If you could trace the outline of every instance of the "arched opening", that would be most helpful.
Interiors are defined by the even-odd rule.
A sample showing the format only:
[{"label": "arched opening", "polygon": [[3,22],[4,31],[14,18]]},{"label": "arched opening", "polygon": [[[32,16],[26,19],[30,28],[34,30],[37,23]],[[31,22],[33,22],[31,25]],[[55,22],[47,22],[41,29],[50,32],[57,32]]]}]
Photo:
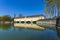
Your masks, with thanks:
[{"label": "arched opening", "polygon": [[24,21],[21,21],[21,23],[24,23]]},{"label": "arched opening", "polygon": [[34,24],[36,24],[36,21],[33,21]]},{"label": "arched opening", "polygon": [[32,23],[30,21],[26,21],[26,23]]},{"label": "arched opening", "polygon": [[19,23],[19,21],[16,21],[16,23]]}]

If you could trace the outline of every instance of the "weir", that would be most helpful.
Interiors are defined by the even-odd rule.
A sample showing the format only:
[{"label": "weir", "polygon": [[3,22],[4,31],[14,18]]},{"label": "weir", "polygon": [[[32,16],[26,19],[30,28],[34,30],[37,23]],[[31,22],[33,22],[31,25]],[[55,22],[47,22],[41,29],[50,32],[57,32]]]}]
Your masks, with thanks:
[{"label": "weir", "polygon": [[30,16],[20,17],[14,18],[14,23],[36,23],[36,21],[41,19],[45,19],[45,16],[43,15],[32,15],[34,16]]}]

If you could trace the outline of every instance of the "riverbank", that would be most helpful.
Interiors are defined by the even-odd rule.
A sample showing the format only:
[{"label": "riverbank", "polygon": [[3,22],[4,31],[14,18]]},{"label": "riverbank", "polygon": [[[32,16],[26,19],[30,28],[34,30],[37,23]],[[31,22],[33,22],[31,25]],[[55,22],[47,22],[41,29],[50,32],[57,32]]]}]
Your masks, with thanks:
[{"label": "riverbank", "polygon": [[6,22],[1,21],[0,24],[12,24],[13,22],[14,21],[9,22],[11,21],[4,21]]}]

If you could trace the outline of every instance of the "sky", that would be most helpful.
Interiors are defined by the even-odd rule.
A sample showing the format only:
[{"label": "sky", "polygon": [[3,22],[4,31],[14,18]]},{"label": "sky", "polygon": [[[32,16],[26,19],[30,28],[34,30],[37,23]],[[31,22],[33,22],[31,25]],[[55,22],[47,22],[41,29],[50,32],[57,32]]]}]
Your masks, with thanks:
[{"label": "sky", "polygon": [[43,0],[0,0],[0,16],[5,15],[9,15],[13,17],[15,13],[17,17],[20,13],[21,14],[25,16],[32,15],[36,15],[43,14],[44,16],[44,12],[45,4]]}]

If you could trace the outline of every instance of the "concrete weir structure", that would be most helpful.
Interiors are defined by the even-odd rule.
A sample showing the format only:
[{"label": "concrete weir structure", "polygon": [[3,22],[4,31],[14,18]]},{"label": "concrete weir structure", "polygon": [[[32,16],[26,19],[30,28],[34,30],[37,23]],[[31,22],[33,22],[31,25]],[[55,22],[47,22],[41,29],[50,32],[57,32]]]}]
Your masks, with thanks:
[{"label": "concrete weir structure", "polygon": [[14,22],[17,23],[36,23],[36,21],[41,19],[45,19],[45,16],[43,15],[33,15],[31,16],[27,16],[14,18]]}]

